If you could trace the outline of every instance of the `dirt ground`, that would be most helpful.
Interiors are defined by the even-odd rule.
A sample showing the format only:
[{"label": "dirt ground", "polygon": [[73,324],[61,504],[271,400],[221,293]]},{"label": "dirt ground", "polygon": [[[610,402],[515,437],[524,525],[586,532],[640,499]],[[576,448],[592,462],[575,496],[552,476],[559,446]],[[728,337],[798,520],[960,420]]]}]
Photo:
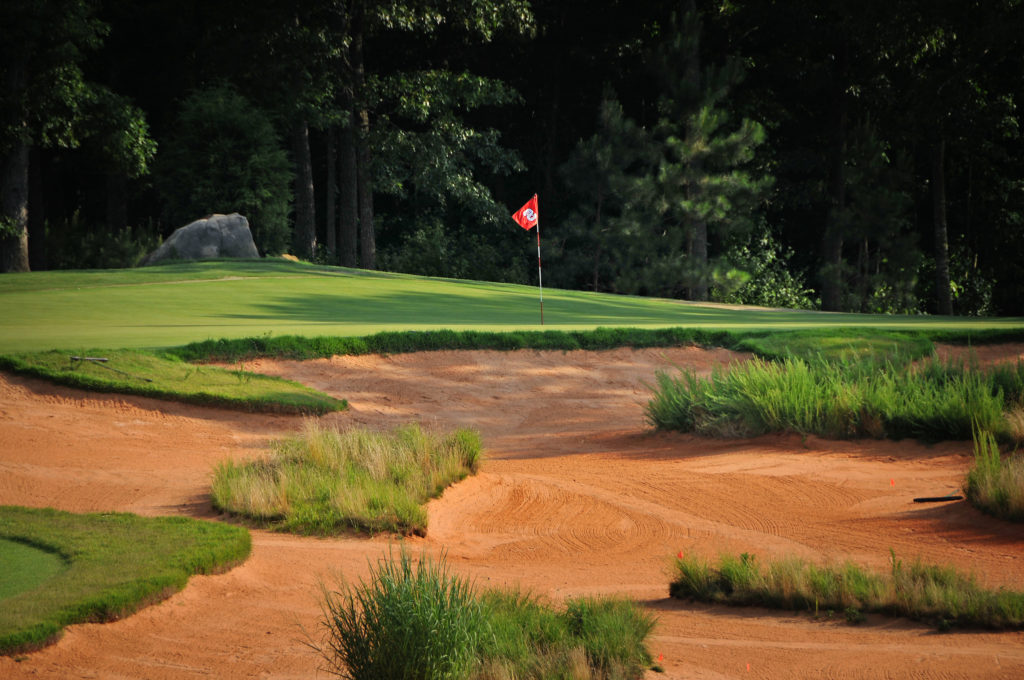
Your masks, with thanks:
[{"label": "dirt ground", "polygon": [[[983,516],[963,502],[914,504],[913,497],[957,493],[970,460],[970,443],[919,444],[906,441],[832,441],[788,435],[729,441],[651,432],[642,420],[654,371],[675,365],[708,372],[713,364],[743,359],[728,352],[683,348],[597,352],[440,352],[390,356],[342,357],[307,362],[257,361],[246,368],[294,379],[350,401],[351,410],[323,417],[328,424],[379,427],[415,420],[442,427],[473,426],[483,434],[487,458],[480,474],[451,488],[430,506],[428,536],[404,541],[414,554],[446,555],[451,568],[482,586],[518,586],[556,602],[578,594],[623,594],[650,608],[659,620],[650,645],[667,672],[649,678],[1024,678],[1024,633],[938,632],[910,621],[871,617],[865,625],[850,627],[842,618],[688,603],[667,598],[668,564],[675,553],[751,552],[764,558],[793,554],[823,562],[849,559],[884,570],[892,547],[901,559],[955,564],[991,586],[1024,585],[1024,529]],[[254,531],[252,557],[226,574],[194,577],[182,592],[119,622],[71,626],[58,644],[20,658],[0,657],[0,678],[326,678],[306,641],[318,635],[319,585],[357,580],[400,542],[394,537],[317,539]],[[215,518],[207,496],[211,469],[221,459],[256,457],[272,439],[300,429],[303,418],[244,414],[132,397],[96,395],[0,373],[0,504],[56,507],[72,511],[110,510]],[[984,348],[988,359],[1021,357],[1023,347]]]}]

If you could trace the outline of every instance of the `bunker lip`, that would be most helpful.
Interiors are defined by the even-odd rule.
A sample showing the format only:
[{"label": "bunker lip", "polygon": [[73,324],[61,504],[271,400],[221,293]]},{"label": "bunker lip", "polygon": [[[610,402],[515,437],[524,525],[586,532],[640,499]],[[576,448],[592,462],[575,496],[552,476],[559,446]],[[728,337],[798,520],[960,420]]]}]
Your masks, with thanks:
[{"label": "bunker lip", "polygon": [[[248,369],[293,379],[350,401],[351,410],[322,417],[327,424],[384,427],[413,420],[441,428],[472,426],[481,431],[487,452],[481,473],[452,487],[429,505],[428,536],[401,541],[413,554],[446,555],[451,569],[471,577],[478,587],[518,587],[556,601],[572,595],[621,594],[647,605],[659,616],[650,648],[669,678],[746,676],[785,678],[827,674],[848,677],[1024,677],[1024,633],[963,632],[949,637],[905,621],[870,618],[867,626],[848,627],[839,611],[828,617],[683,603],[667,598],[668,564],[678,552],[706,554],[750,552],[767,558],[790,554],[822,561],[850,560],[885,570],[891,547],[900,559],[950,564],[974,573],[985,586],[1017,586],[1024,581],[1024,547],[1020,527],[983,516],[965,502],[915,505],[913,498],[958,493],[972,453],[969,441],[923,446],[909,441],[832,441],[783,434],[744,440],[707,439],[675,433],[652,433],[643,421],[643,406],[656,370],[680,366],[708,372],[714,364],[745,359],[733,352],[688,348],[594,352],[434,352],[389,356],[338,357],[305,362],[247,361]],[[85,511],[109,510],[216,517],[207,497],[211,470],[219,460],[258,457],[269,441],[300,429],[302,417],[246,414],[140,398],[87,393],[0,373],[0,503]],[[21,659],[0,658],[0,678],[65,677],[72,669],[105,678],[314,677],[320,662],[302,641],[318,632],[320,583],[356,582],[398,543],[393,537],[317,539],[255,531],[252,558],[226,575],[193,577],[188,586],[169,600],[116,623],[72,626],[59,643]],[[991,358],[1018,359],[1024,346],[1004,344]]]}]

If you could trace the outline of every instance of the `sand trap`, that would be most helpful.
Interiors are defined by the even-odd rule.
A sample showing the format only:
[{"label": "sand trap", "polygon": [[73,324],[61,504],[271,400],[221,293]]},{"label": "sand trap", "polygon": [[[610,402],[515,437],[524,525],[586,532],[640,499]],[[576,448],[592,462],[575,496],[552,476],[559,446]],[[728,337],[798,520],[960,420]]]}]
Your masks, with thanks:
[{"label": "sand trap", "polygon": [[[488,452],[483,471],[431,503],[428,537],[404,542],[414,553],[447,554],[450,567],[484,585],[517,586],[556,600],[575,594],[624,594],[649,606],[660,619],[651,644],[668,673],[650,678],[935,677],[1024,678],[1024,633],[961,632],[943,635],[908,621],[876,618],[859,627],[787,613],[687,604],[667,598],[667,563],[678,550],[714,556],[723,551],[749,551],[765,558],[789,553],[820,561],[850,559],[884,569],[891,547],[907,562],[917,557],[973,570],[986,585],[1024,585],[1024,528],[985,517],[962,502],[919,505],[912,498],[957,492],[970,459],[969,443],[839,442],[785,435],[733,441],[648,432],[641,411],[656,369],[678,365],[708,372],[713,364],[743,358],[723,350],[680,349],[596,352],[443,352],[291,362],[251,361],[246,368],[295,379],[350,401],[350,411],[324,417],[326,423],[382,427],[415,419],[444,428],[466,425],[480,429]],[[393,538],[303,538],[256,531],[252,558],[226,575],[194,578],[184,591],[119,623],[73,626],[58,644],[19,660],[0,657],[0,678],[190,678],[315,678],[319,659],[303,644],[306,630],[315,634],[319,612],[317,583],[343,577],[353,581],[397,543]],[[299,429],[302,418],[252,415],[131,397],[96,395],[0,373],[0,503],[85,511],[108,510],[214,517],[206,495],[211,468],[219,459],[257,456],[270,439]],[[1006,345],[999,356],[1017,359],[1023,348]]]}]

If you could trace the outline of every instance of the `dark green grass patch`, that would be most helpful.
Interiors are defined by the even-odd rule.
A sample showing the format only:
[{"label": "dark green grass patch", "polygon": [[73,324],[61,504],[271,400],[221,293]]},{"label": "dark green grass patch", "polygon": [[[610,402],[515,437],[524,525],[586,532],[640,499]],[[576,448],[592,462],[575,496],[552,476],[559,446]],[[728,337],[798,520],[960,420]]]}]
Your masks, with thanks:
[{"label": "dark green grass patch", "polygon": [[[310,414],[321,414],[346,408],[347,403],[298,383],[247,371],[242,364],[233,369],[187,364],[175,356],[132,350],[93,350],[76,352],[50,351],[0,356],[0,367],[73,387],[97,391],[130,394],[251,411]],[[94,361],[83,357],[104,359],[108,361]]]},{"label": "dark green grass patch", "polygon": [[580,598],[568,600],[564,610],[554,610],[536,598],[516,592],[493,590],[479,592],[466,580],[450,574],[443,560],[437,564],[424,557],[415,563],[404,551],[396,561],[392,556],[371,567],[371,580],[333,592],[324,589],[322,639],[313,646],[321,653],[327,673],[355,680],[507,678],[535,679],[562,678],[624,679],[639,678],[652,661],[645,642],[655,623],[652,618],[630,602],[612,599]]},{"label": "dark green grass patch", "polygon": [[1024,592],[1005,589],[992,590],[979,586],[974,577],[948,567],[923,564],[919,561],[906,566],[893,555],[889,574],[875,573],[851,563],[821,567],[793,557],[762,564],[752,555],[745,553],[739,556],[723,555],[715,566],[697,557],[685,556],[675,560],[675,578],[670,585],[670,594],[675,598],[739,605],[758,606],[819,614],[827,611],[844,612],[848,621],[858,624],[866,613],[900,616],[931,623],[943,630],[953,626],[998,629],[1024,629]]},{"label": "dark green grass patch", "polygon": [[645,415],[654,427],[722,436],[749,436],[784,430],[833,438],[862,437],[918,438],[926,440],[969,439],[975,426],[994,431],[1007,432],[1004,411],[1016,404],[1006,398],[1019,398],[1024,384],[1024,367],[972,370],[961,364],[933,360],[917,367],[891,365],[882,370],[870,363],[789,358],[777,363],[759,360],[717,369],[708,378],[698,377],[693,371],[659,372]]},{"label": "dark green grass patch", "polygon": [[79,515],[55,510],[0,506],[0,539],[34,547],[58,557],[62,567],[34,587],[20,585],[14,593],[0,599],[0,653],[11,654],[40,647],[56,639],[64,627],[73,623],[110,621],[121,618],[184,587],[190,575],[221,572],[244,560],[250,553],[250,535],[244,528],[180,517],[145,518],[129,514],[112,513]]},{"label": "dark green grass patch", "polygon": [[424,502],[441,494],[446,487],[477,471],[482,450],[478,433],[463,428],[444,435],[425,431],[417,425],[408,425],[389,432],[372,432],[361,428],[339,432],[310,421],[302,435],[279,442],[267,458],[245,463],[224,462],[214,470],[213,501],[218,508],[275,529],[303,534],[328,535],[350,530],[424,535],[427,524]]}]

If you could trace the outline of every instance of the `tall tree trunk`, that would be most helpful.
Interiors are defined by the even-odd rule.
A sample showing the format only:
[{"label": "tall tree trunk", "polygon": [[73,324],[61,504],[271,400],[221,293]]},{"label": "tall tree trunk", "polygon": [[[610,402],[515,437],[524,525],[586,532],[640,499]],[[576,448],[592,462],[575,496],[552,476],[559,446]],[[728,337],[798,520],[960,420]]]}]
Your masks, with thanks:
[{"label": "tall tree trunk", "polygon": [[43,171],[43,151],[37,147],[30,149],[28,176],[28,220],[27,225],[29,242],[32,246],[29,250],[29,265],[32,271],[40,271],[48,269],[48,254],[47,243],[45,203],[46,198]]},{"label": "tall tree trunk", "polygon": [[293,242],[296,256],[309,260],[314,256],[316,244],[315,209],[312,164],[309,142],[308,125],[306,119],[301,119],[293,126],[292,139],[293,158],[295,165],[295,223],[293,235]]},{"label": "tall tree trunk", "polygon": [[375,243],[373,199],[371,165],[372,161],[369,144],[370,123],[365,94],[365,77],[363,47],[363,27],[365,7],[359,2],[353,15],[351,52],[355,91],[354,121],[356,125],[355,138],[357,156],[356,177],[359,225],[360,266],[365,269],[375,269],[376,248]]},{"label": "tall tree trunk", "polygon": [[29,271],[28,240],[28,183],[29,145],[23,142],[16,142],[11,150],[3,158],[2,175],[0,179],[0,238],[0,272],[22,272]]},{"label": "tall tree trunk", "polygon": [[358,227],[359,221],[357,191],[357,153],[353,126],[354,122],[352,115],[341,130],[340,147],[340,184],[339,191],[340,197],[339,228],[340,265],[347,267],[358,267]]},{"label": "tall tree trunk", "polygon": [[[708,293],[708,230],[706,221],[698,217],[691,217],[688,221],[689,232],[688,255],[692,269],[692,283],[687,293],[690,300],[707,301]],[[701,91],[700,52],[700,24],[694,0],[686,0],[682,6],[688,18],[685,25],[692,26],[693,33],[689,48],[684,76],[688,86],[694,95]],[[703,170],[703,162],[699,159],[694,159],[691,163],[693,175],[700,176]],[[687,189],[687,197],[692,200],[698,197],[703,189],[691,184]],[[702,131],[691,129],[690,135],[702,135]]]},{"label": "tall tree trunk", "polygon": [[848,119],[848,104],[846,92],[846,66],[848,55],[848,47],[844,41],[839,51],[833,103],[830,160],[829,207],[821,247],[822,269],[821,273],[822,293],[822,308],[827,311],[840,311],[843,291],[843,249],[845,225],[845,187],[846,139]]},{"label": "tall tree trunk", "polygon": [[338,231],[336,221],[337,181],[337,161],[336,126],[328,126],[326,145],[326,158],[327,172],[325,192],[325,219],[326,243],[330,264],[337,264],[337,235]]},{"label": "tall tree trunk", "polygon": [[937,310],[939,315],[953,315],[952,296],[949,267],[948,236],[946,209],[946,196],[944,170],[945,140],[940,140],[932,145],[931,189],[934,225],[935,281],[936,288]]}]

